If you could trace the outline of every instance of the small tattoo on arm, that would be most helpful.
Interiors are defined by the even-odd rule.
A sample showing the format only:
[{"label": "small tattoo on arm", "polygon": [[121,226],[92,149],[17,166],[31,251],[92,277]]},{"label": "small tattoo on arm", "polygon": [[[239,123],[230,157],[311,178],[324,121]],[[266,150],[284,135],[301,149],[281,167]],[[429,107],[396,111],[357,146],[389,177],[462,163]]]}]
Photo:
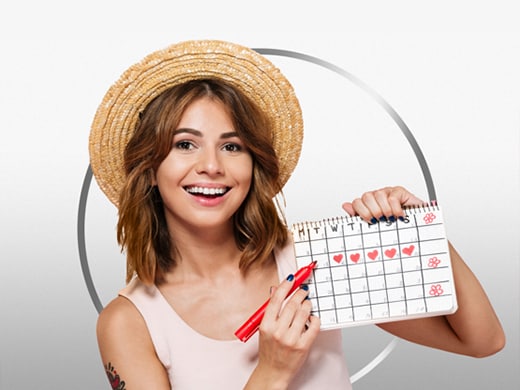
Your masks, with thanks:
[{"label": "small tattoo on arm", "polygon": [[109,361],[104,367],[109,381],[113,390],[126,390],[125,383],[125,382],[121,380],[119,375],[115,369]]}]

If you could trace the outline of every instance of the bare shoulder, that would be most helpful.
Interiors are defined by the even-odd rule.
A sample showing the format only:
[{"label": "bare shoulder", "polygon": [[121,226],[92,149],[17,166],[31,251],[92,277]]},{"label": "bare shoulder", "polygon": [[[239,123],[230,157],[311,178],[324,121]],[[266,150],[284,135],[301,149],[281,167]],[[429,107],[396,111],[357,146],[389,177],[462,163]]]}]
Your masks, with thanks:
[{"label": "bare shoulder", "polygon": [[137,308],[126,298],[118,296],[105,307],[98,317],[97,326],[97,336],[99,348],[104,367],[111,382],[117,375],[117,380],[122,381],[130,388],[142,388],[169,389],[168,376],[157,355],[145,322]]},{"label": "bare shoulder", "polygon": [[123,335],[127,332],[133,333],[136,331],[147,331],[145,322],[138,310],[126,297],[118,296],[107,305],[100,314],[97,321],[97,329],[98,337],[103,335],[115,333]]},{"label": "bare shoulder", "polygon": [[154,349],[153,344],[144,320],[137,308],[125,297],[119,296],[113,300],[103,309],[98,318],[96,331],[99,345],[102,355],[106,352],[113,353],[117,353],[120,349],[140,351],[140,353],[147,352],[152,353]]}]

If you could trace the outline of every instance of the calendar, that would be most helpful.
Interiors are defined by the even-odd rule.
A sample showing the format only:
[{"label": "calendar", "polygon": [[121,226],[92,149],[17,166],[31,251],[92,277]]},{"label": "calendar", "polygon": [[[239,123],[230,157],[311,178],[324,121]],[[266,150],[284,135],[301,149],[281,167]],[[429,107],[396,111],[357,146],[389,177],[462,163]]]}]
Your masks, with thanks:
[{"label": "calendar", "polygon": [[344,216],[293,224],[291,230],[293,237],[297,264],[299,268],[307,265],[314,260],[317,264],[308,282],[313,315],[320,317],[322,330],[454,313],[457,308],[457,304],[448,244],[446,236],[441,208],[435,203],[419,207],[405,208],[406,216],[393,222],[387,221],[370,224],[357,217]]}]

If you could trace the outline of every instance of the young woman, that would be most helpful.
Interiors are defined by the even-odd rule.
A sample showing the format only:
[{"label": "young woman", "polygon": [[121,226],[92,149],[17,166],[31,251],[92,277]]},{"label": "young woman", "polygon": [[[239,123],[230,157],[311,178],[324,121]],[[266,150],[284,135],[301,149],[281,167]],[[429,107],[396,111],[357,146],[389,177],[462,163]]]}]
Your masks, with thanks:
[{"label": "young woman", "polygon": [[[289,83],[270,62],[253,51],[231,43],[215,41],[189,41],[155,53],[129,69],[111,89],[96,114],[90,140],[91,162],[98,184],[119,209],[118,238],[127,255],[127,286],[100,314],[97,330],[102,359],[113,389],[198,389],[203,388],[244,389],[351,389],[339,330],[321,331],[319,318],[310,315],[311,305],[304,285],[286,301],[296,267],[292,245],[284,219],[274,200],[293,170],[300,152],[302,129],[300,108]],[[453,315],[381,324],[382,328],[407,340],[443,350],[479,357],[493,354],[502,348],[505,335],[481,286],[457,253],[450,247],[459,307]],[[366,219],[404,216],[403,206],[424,204],[404,188],[390,187],[371,192],[343,205],[346,212]],[[235,331],[269,296],[271,298],[258,332],[245,344],[233,336]]]}]

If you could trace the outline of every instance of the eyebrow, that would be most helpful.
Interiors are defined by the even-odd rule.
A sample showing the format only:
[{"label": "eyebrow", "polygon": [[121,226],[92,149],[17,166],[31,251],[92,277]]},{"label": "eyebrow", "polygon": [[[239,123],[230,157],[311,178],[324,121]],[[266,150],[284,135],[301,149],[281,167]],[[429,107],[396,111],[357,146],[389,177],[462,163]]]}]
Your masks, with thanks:
[{"label": "eyebrow", "polygon": [[[178,134],[184,133],[188,133],[194,135],[198,137],[203,137],[203,133],[200,131],[195,129],[189,128],[182,128],[175,130],[173,134],[174,136]],[[226,139],[235,137],[239,137],[237,132],[233,131],[234,132],[226,132],[221,134],[220,137],[222,139]]]}]

